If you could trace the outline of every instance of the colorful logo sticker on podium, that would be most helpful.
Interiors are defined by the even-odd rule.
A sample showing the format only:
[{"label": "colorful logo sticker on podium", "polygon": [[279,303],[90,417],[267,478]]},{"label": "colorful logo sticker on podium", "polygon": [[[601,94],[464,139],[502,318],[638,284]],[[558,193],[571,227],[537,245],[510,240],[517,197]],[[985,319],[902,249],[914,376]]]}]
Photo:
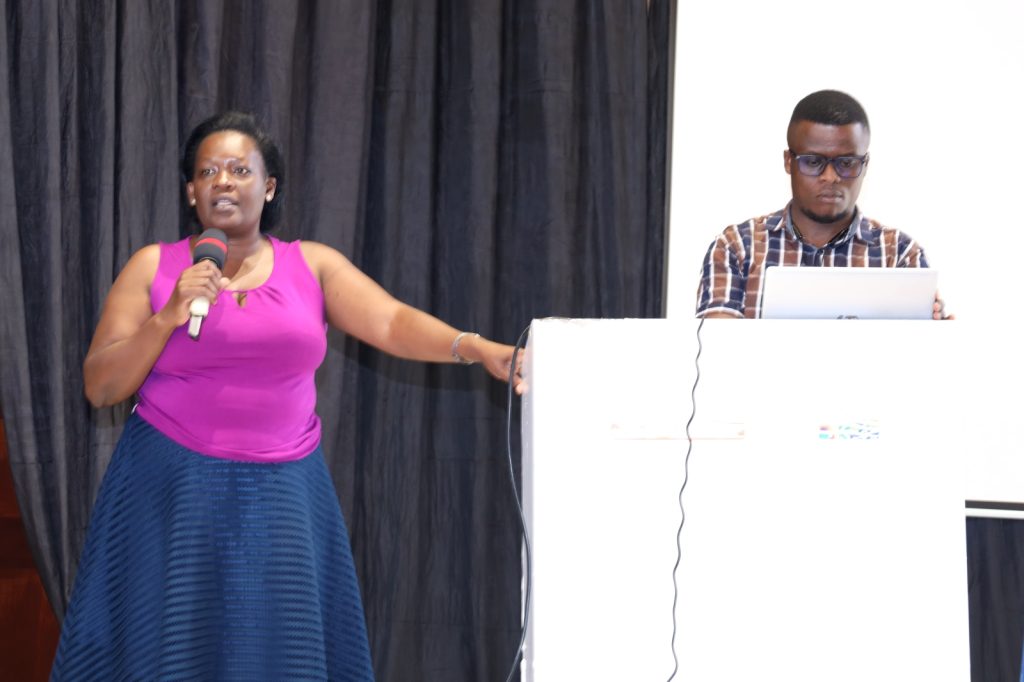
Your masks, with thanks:
[{"label": "colorful logo sticker on podium", "polygon": [[881,436],[881,426],[879,420],[868,420],[837,424],[824,424],[819,427],[819,440],[878,440]]}]

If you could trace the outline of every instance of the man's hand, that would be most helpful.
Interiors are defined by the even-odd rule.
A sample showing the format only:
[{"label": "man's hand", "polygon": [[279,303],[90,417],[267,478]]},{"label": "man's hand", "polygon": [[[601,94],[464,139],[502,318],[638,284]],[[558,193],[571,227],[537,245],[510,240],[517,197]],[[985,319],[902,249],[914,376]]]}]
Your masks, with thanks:
[{"label": "man's hand", "polygon": [[938,320],[949,320],[956,319],[954,315],[946,313],[944,301],[941,299],[938,291],[935,292],[935,301],[933,305],[933,319]]}]

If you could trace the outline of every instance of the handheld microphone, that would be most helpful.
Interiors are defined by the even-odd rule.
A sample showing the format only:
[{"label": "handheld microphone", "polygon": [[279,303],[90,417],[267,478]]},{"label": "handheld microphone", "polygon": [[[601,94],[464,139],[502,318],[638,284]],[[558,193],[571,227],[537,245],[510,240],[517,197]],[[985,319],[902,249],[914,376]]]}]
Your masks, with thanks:
[{"label": "handheld microphone", "polygon": [[[218,269],[223,269],[227,251],[227,238],[224,232],[218,229],[207,229],[200,236],[193,248],[193,265],[197,264],[204,260],[208,260],[215,264]],[[203,320],[209,312],[210,302],[204,295],[191,300],[189,311],[191,316],[188,329],[188,334],[194,341],[198,339]]]}]

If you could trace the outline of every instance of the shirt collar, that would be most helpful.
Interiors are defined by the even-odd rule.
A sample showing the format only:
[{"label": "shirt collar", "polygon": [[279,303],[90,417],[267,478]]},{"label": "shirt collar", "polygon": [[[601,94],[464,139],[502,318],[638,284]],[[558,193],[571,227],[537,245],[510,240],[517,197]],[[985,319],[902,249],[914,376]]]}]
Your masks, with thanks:
[{"label": "shirt collar", "polygon": [[[860,212],[860,208],[856,207],[850,227],[844,236],[832,246],[846,244],[853,240],[864,242],[871,246],[877,246],[880,242],[881,230],[872,226],[870,220]],[[769,222],[768,227],[769,231],[775,232],[784,230],[791,239],[798,240],[791,218],[792,202],[789,202],[784,209],[777,214],[778,218]]]}]

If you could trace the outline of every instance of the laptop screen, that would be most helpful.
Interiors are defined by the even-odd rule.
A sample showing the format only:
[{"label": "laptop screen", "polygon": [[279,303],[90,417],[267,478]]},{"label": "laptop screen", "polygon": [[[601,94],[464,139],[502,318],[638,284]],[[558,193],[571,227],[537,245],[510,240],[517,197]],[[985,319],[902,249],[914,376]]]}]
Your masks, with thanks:
[{"label": "laptop screen", "polygon": [[766,269],[763,283],[761,317],[779,319],[931,319],[937,286],[938,273],[935,269],[918,268],[844,267],[787,267],[773,266]]}]

